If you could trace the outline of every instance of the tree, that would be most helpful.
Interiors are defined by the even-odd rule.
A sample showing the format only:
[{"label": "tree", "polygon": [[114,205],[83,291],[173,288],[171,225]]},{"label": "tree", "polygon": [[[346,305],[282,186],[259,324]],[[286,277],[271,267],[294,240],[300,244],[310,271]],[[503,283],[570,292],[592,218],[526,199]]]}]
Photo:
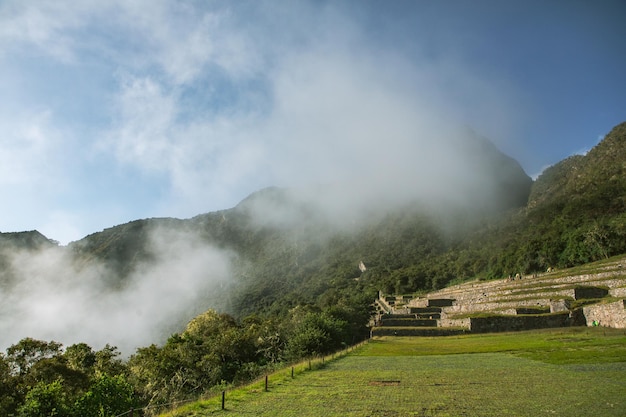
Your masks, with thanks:
[{"label": "tree", "polygon": [[602,225],[598,224],[598,222],[594,222],[588,229],[585,234],[584,242],[588,245],[589,249],[594,259],[598,259],[602,258],[606,259],[609,257],[610,233],[608,229]]},{"label": "tree", "polygon": [[[271,329],[264,326],[261,321],[252,319],[246,321],[246,326],[242,326],[231,316],[209,310],[190,321],[183,333],[172,335],[163,347],[152,346],[138,349],[129,361],[130,380],[140,391],[142,400],[147,403],[156,404],[198,396],[215,385],[236,380],[244,380],[256,374],[259,368],[267,358],[276,358],[274,349],[279,349],[280,342],[271,337],[262,339],[266,336],[275,336]],[[272,352],[264,351],[266,347]]]},{"label": "tree", "polygon": [[16,377],[11,375],[11,369],[3,354],[0,353],[0,415],[5,416],[13,415],[20,400],[20,396],[17,389],[16,382]]},{"label": "tree", "polygon": [[41,382],[46,383],[52,383],[58,380],[62,380],[62,386],[65,393],[68,398],[74,398],[85,392],[90,387],[90,379],[87,373],[70,368],[64,356],[56,356],[55,357],[41,359],[32,365],[28,373],[21,378],[22,384],[26,387],[31,387]]},{"label": "tree", "polygon": [[69,409],[66,403],[66,399],[64,391],[60,381],[56,381],[49,384],[41,382],[34,386],[27,394],[23,405],[18,408],[18,417],[69,417]]},{"label": "tree", "polygon": [[127,411],[135,405],[133,388],[127,381],[123,375],[111,376],[104,374],[99,376],[88,391],[76,401],[72,409],[71,415],[74,417],[107,417],[117,415]]},{"label": "tree", "polygon": [[16,344],[11,346],[7,350],[7,359],[12,369],[12,372],[21,375],[26,374],[32,365],[44,358],[51,358],[59,355],[62,344],[53,341],[49,342],[38,340],[31,338],[25,338]]},{"label": "tree", "polygon": [[[79,343],[67,347],[63,355],[67,361],[68,367],[75,370],[83,372],[89,375],[93,373],[96,362],[96,354],[90,346],[85,343]],[[100,354],[101,360],[103,355]]]},{"label": "tree", "polygon": [[140,396],[142,403],[149,405],[168,402],[166,401],[172,394],[169,382],[178,365],[176,360],[168,360],[163,353],[163,349],[153,344],[147,347],[139,348],[136,353],[129,360],[129,380],[136,388]]},{"label": "tree", "polygon": [[278,324],[274,320],[263,319],[256,315],[252,315],[247,317],[241,322],[245,333],[245,338],[253,342],[256,349],[257,358],[257,362],[262,365],[271,364],[275,364],[282,361],[285,344],[285,341]]},{"label": "tree", "polygon": [[251,362],[256,362],[259,356],[251,333],[246,332],[244,328],[232,317],[226,314],[219,314],[213,310],[209,310],[195,318],[188,324],[186,330],[181,336],[182,343],[186,349],[185,353],[190,354],[197,369],[203,375],[197,379],[201,380],[209,376],[208,386],[220,383],[222,380],[233,381],[242,365]]},{"label": "tree", "polygon": [[298,319],[287,342],[287,349],[288,355],[294,359],[315,355],[328,353],[343,346],[346,342],[345,337],[349,332],[349,326],[347,322],[333,317],[329,314],[322,313],[308,312],[302,319]]},{"label": "tree", "polygon": [[[123,361],[119,357],[121,354],[117,347],[106,344],[104,348],[96,352],[95,353],[94,371],[96,376],[107,374],[112,376],[127,373],[127,368]],[[90,358],[86,358],[86,360],[90,360]]]}]

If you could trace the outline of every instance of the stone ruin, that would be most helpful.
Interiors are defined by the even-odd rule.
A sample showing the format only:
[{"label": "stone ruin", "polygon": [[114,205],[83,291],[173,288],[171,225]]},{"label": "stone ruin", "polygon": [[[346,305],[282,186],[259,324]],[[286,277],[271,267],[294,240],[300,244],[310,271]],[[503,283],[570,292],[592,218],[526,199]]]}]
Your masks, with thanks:
[{"label": "stone ruin", "polygon": [[418,297],[379,294],[374,303],[376,311],[370,323],[372,336],[398,335],[421,335],[425,336],[510,331],[576,326],[600,326],[616,328],[626,328],[626,272],[620,268],[625,259],[604,265],[601,270],[593,270],[591,266],[585,268],[591,271],[574,275],[562,275],[558,270],[513,280],[473,281],[453,286]]}]

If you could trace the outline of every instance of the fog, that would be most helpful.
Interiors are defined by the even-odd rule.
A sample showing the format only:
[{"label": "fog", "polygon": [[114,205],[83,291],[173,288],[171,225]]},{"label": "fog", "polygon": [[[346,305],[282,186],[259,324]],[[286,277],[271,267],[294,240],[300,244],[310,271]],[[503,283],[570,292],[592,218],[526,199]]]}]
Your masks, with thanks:
[{"label": "fog", "polygon": [[[25,207],[47,207],[69,201],[75,205],[51,208],[40,230],[52,239],[65,239],[70,224],[96,224],[121,213],[133,219],[162,215],[182,218],[233,206],[251,192],[270,186],[289,187],[295,198],[325,222],[345,226],[378,210],[390,210],[415,201],[471,207],[493,199],[494,174],[471,157],[468,126],[503,146],[524,120],[517,89],[508,83],[506,74],[483,73],[480,65],[464,60],[464,48],[447,38],[447,31],[422,19],[413,39],[393,30],[393,38],[384,42],[367,26],[368,18],[346,6],[302,2],[276,7],[272,2],[197,10],[193,4],[177,9],[173,3],[138,1],[76,7],[70,1],[34,17],[25,9],[22,19],[38,18],[39,36],[18,31],[20,19],[10,28],[21,44],[32,47],[47,59],[80,69],[88,61],[103,79],[87,79],[90,93],[83,113],[98,114],[97,121],[85,120],[74,127],[59,114],[71,119],[78,112],[57,108],[42,122],[25,116],[30,128],[38,133],[26,151],[16,145],[1,161],[29,161],[27,173],[33,175],[33,165],[46,181],[15,188],[34,190]],[[209,303],[214,287],[231,283],[230,259],[236,255],[206,245],[192,233],[160,228],[152,232],[149,249],[154,262],[140,264],[121,288],[109,287],[117,278],[107,265],[99,263],[77,265],[63,246],[37,252],[19,251],[8,256],[16,280],[0,288],[0,350],[28,336],[65,343],[85,342],[98,349],[108,342],[129,355],[136,347],[160,342]],[[253,212],[260,223],[286,226],[299,219],[273,206],[259,206]],[[39,213],[30,208],[24,216],[38,219]],[[94,36],[79,37],[95,24]],[[72,85],[76,97],[83,84]]]},{"label": "fog", "polygon": [[[297,199],[323,213],[335,223],[344,225],[373,209],[389,210],[416,200],[433,203],[475,205],[484,203],[495,196],[487,191],[496,183],[491,166],[481,166],[476,157],[475,136],[485,136],[498,145],[506,145],[509,133],[522,117],[511,102],[508,88],[496,79],[489,82],[460,61],[453,50],[443,59],[411,58],[374,48],[364,43],[358,29],[346,24],[343,30],[332,32],[338,37],[313,39],[304,51],[287,48],[268,74],[269,101],[263,110],[250,111],[248,105],[227,114],[218,114],[213,122],[194,124],[194,138],[188,137],[195,153],[190,160],[206,156],[212,163],[218,154],[217,175],[209,178],[200,163],[179,169],[177,173],[184,184],[180,189],[198,189],[198,180],[218,195],[229,188],[224,184],[255,184],[251,191],[268,186],[282,186],[294,190]],[[227,141],[229,148],[205,150],[202,134],[213,144]],[[266,216],[276,217],[277,209],[273,206],[265,210],[260,208],[259,221],[267,221]]]},{"label": "fog", "polygon": [[163,343],[171,333],[180,332],[186,322],[204,310],[215,289],[229,280],[232,254],[206,245],[190,232],[160,228],[150,231],[148,253],[155,261],[141,264],[120,287],[118,278],[104,263],[91,261],[78,266],[65,247],[55,247],[35,251],[21,250],[7,253],[14,280],[0,286],[0,349],[4,349],[26,337],[58,341],[66,346],[83,341],[98,350],[108,343],[117,347],[126,355],[132,354],[137,347]]},{"label": "fog", "polygon": [[[482,135],[464,122],[465,109],[448,95],[446,84],[452,79],[463,84],[460,95],[474,94],[475,112],[503,116],[486,131],[497,132],[496,123],[507,124],[503,113],[507,100],[497,98],[491,90],[459,68],[453,74],[435,62],[416,70],[401,57],[352,51],[333,45],[318,51],[294,57],[275,76],[274,109],[250,135],[250,142],[267,143],[268,152],[262,154],[259,164],[271,185],[281,185],[295,190],[298,198],[321,211],[338,224],[347,224],[361,215],[377,209],[389,210],[416,201],[432,204],[479,205],[488,206],[496,196],[493,191],[499,178],[494,176],[494,171],[478,153],[483,150],[476,137]],[[275,206],[261,212],[260,217],[274,215]],[[504,143],[499,137],[489,138],[496,143]]]},{"label": "fog", "polygon": [[[318,205],[349,212],[378,200],[390,203],[432,194],[456,185],[460,179],[471,185],[485,181],[484,175],[468,166],[458,139],[467,133],[467,126],[506,148],[524,120],[523,100],[504,74],[483,73],[480,66],[465,59],[463,44],[449,43],[442,28],[421,27],[415,30],[422,36],[412,39],[398,37],[393,45],[381,44],[357,13],[351,14],[341,6],[327,5],[320,7],[304,2],[279,8],[260,6],[252,22],[237,7],[229,13],[217,13],[217,22],[191,20],[183,33],[191,40],[202,39],[205,43],[190,43],[189,50],[198,52],[194,60],[167,41],[155,52],[159,62],[176,63],[163,67],[167,77],[152,75],[126,76],[113,98],[115,109],[112,125],[98,139],[99,150],[114,156],[121,165],[132,167],[149,176],[162,176],[167,191],[159,209],[178,217],[191,217],[222,201],[216,210],[231,207],[250,193],[268,186],[300,187],[335,186],[338,190]],[[167,37],[172,24],[156,13],[148,16],[162,24],[155,37]],[[469,189],[464,185],[444,192],[449,197]],[[147,37],[154,28],[141,27]]]}]

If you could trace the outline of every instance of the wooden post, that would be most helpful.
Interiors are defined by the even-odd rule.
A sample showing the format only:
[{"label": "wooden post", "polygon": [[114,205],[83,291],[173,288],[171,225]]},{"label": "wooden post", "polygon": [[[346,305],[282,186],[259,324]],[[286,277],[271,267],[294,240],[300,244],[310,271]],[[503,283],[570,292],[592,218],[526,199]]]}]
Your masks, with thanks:
[{"label": "wooden post", "polygon": [[224,410],[225,410],[225,391],[222,391],[221,405],[221,409]]},{"label": "wooden post", "polygon": [[134,408],[130,407],[132,408],[129,410],[129,413],[130,417],[133,417],[134,413]]},{"label": "wooden post", "polygon": [[308,369],[311,370],[311,359],[309,359],[308,362]]},{"label": "wooden post", "polygon": [[266,375],[265,378],[265,392],[269,391],[268,390],[268,375]]},{"label": "wooden post", "polygon": [[292,365],[291,370],[291,377],[293,380],[294,376],[294,368]]}]

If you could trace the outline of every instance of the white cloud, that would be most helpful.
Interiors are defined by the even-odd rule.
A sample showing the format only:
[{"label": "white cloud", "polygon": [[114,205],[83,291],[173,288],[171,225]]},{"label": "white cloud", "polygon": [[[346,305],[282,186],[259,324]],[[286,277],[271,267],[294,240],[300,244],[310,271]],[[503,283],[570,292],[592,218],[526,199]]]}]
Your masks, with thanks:
[{"label": "white cloud", "polygon": [[[492,137],[516,124],[508,97],[511,87],[490,75],[489,80],[463,62],[462,56],[449,47],[436,57],[428,56],[420,38],[414,40],[414,54],[405,56],[372,44],[368,29],[338,6],[301,3],[278,7],[268,2],[223,5],[139,0],[106,2],[39,2],[6,2],[0,10],[0,47],[15,52],[16,44],[74,68],[99,64],[102,71],[115,71],[116,86],[93,85],[94,108],[109,125],[81,138],[79,159],[112,159],[112,172],[129,168],[143,176],[140,181],[165,178],[151,204],[166,215],[188,216],[211,209],[228,207],[255,189],[269,185],[290,185],[360,179],[374,195],[375,190],[407,189],[398,179],[420,176],[441,152],[432,145],[449,125],[475,120],[480,131]],[[58,153],[75,153],[71,141],[56,141]],[[65,113],[63,108],[53,108],[46,123],[52,128],[60,123],[53,116]],[[94,137],[95,154],[86,151]],[[75,138],[85,132],[66,132]],[[20,32],[19,26],[38,28]],[[42,131],[47,137],[55,131]],[[115,190],[102,190],[109,196]]]},{"label": "white cloud", "polygon": [[[112,150],[120,162],[132,165],[143,171],[164,173],[170,181],[170,201],[163,206],[188,208],[176,212],[204,211],[207,199],[230,201],[241,197],[242,186],[249,192],[266,185],[290,185],[356,181],[354,188],[368,188],[367,196],[382,192],[390,199],[411,189],[412,196],[419,190],[438,189],[438,179],[457,173],[451,168],[464,166],[462,158],[445,142],[466,120],[477,120],[480,128],[491,133],[505,131],[517,121],[508,99],[508,85],[493,78],[486,80],[461,62],[453,52],[439,59],[419,57],[407,58],[368,46],[361,29],[329,8],[322,13],[327,19],[321,28],[315,27],[316,18],[302,20],[302,27],[296,28],[285,22],[275,30],[288,29],[299,38],[298,43],[277,38],[276,44],[268,46],[268,39],[254,37],[260,27],[276,21],[266,16],[245,26],[225,10],[200,13],[198,18],[189,18],[191,11],[183,8],[167,18],[172,9],[161,6],[139,18],[137,9],[128,13],[128,19],[135,19],[142,39],[151,40],[153,56],[142,56],[149,66],[160,68],[167,75],[125,76],[116,99],[117,116],[106,136],[105,150]],[[193,83],[213,76],[220,78],[223,96],[234,95],[232,104],[218,103],[211,82]],[[249,85],[254,81],[263,84],[267,90],[260,99],[256,90]],[[183,16],[188,25],[177,34]],[[201,99],[188,101],[190,95]]]},{"label": "white cloud", "polygon": [[149,78],[129,79],[122,86],[116,105],[117,110],[116,123],[117,128],[108,134],[101,146],[110,146],[117,157],[122,162],[134,164],[150,171],[159,171],[167,168],[174,152],[174,141],[172,129],[174,121],[177,116],[176,98],[164,92],[161,85]]},{"label": "white cloud", "polygon": [[22,185],[34,182],[46,182],[54,173],[49,171],[55,167],[53,162],[56,158],[56,148],[62,141],[62,134],[51,124],[51,113],[48,109],[29,113],[19,113],[5,114],[5,117],[0,116],[0,129],[3,133],[0,137],[0,146],[3,150],[0,154],[0,185]]},{"label": "white cloud", "polygon": [[37,252],[19,251],[8,254],[15,277],[11,284],[4,283],[0,298],[0,348],[3,350],[25,337],[58,341],[66,345],[83,341],[99,349],[108,343],[117,346],[127,355],[133,353],[135,348],[163,341],[170,333],[180,330],[185,323],[203,310],[211,299],[212,289],[228,281],[230,273],[230,261],[232,254],[206,245],[196,236],[184,231],[163,228],[151,230],[147,249],[154,262],[140,264],[121,289],[109,286],[119,278],[103,264],[74,262],[63,248],[52,248]]},{"label": "white cloud", "polygon": [[73,31],[83,28],[88,24],[88,17],[102,9],[102,2],[86,0],[79,2],[60,0],[56,1],[36,0],[25,2],[17,0],[8,0],[0,4],[0,57],[10,49],[35,48],[39,54],[51,56],[63,62],[73,62],[76,57],[76,49],[80,44],[80,38],[75,37]]}]

